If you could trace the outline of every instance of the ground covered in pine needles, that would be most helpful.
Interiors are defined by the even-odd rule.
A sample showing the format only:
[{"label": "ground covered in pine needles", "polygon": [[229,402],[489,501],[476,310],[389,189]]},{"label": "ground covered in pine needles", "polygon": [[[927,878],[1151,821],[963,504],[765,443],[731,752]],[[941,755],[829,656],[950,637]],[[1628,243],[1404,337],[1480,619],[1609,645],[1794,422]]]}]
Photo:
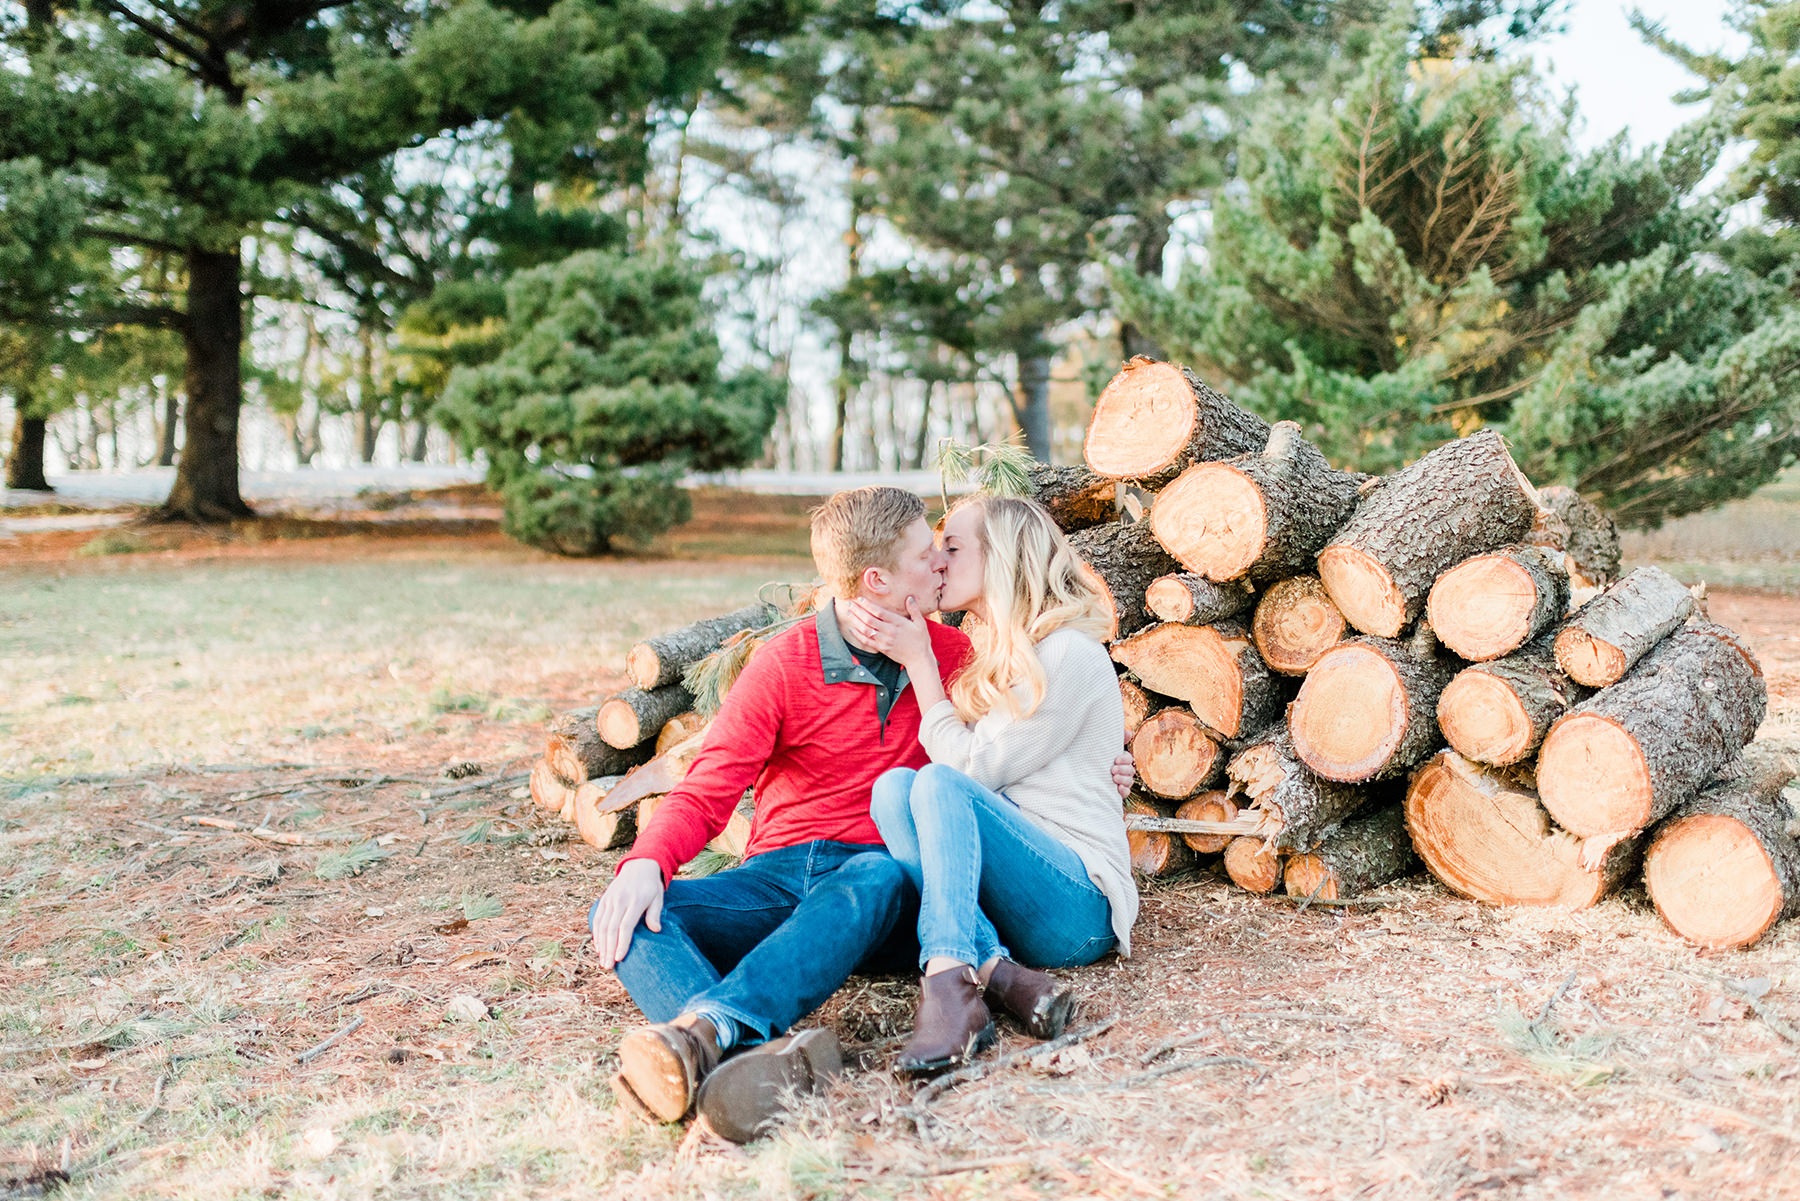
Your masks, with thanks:
[{"label": "ground covered in pine needles", "polygon": [[[1800,1197],[1800,921],[1745,953],[1699,954],[1666,931],[1637,887],[1580,914],[1489,910],[1418,877],[1345,907],[1247,897],[1211,868],[1147,887],[1135,956],[1069,974],[1084,999],[1067,1046],[1047,1049],[1011,1031],[970,1078],[922,1088],[889,1071],[916,992],[907,979],[856,980],[815,1019],[836,1028],[857,1065],[777,1136],[740,1150],[696,1130],[646,1128],[615,1109],[605,1083],[613,1047],[635,1011],[587,948],[582,918],[617,858],[590,851],[522,795],[545,715],[617,688],[625,651],[636,638],[742,602],[761,583],[805,572],[798,505],[729,501],[682,545],[597,564],[552,561],[482,534],[367,529],[83,556],[24,538],[0,573],[0,1197],[1130,1197]],[[1800,601],[1779,592],[1722,591],[1711,612],[1750,637],[1771,677],[1770,736],[1800,744]],[[766,524],[734,536],[730,510]]]}]

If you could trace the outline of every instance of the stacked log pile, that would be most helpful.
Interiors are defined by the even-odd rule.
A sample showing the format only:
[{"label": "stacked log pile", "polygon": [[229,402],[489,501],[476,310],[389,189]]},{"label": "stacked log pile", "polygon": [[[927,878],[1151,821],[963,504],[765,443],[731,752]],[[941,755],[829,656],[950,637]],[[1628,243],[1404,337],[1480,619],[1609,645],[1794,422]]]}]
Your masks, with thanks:
[{"label": "stacked log pile", "polygon": [[1386,478],[1336,470],[1292,422],[1267,426],[1176,365],[1139,358],[1128,363],[1100,396],[1084,447],[1088,473],[1062,468],[1055,487],[1097,497],[1104,482],[1150,497],[1143,520],[1092,505],[1074,543],[1111,605],[1120,684],[1140,786],[1127,805],[1135,866],[1152,876],[1214,854],[1242,888],[1337,901],[1423,866],[1454,891],[1489,903],[1586,907],[1640,873],[1658,909],[1676,932],[1704,946],[1743,946],[1800,909],[1800,813],[1781,798],[1794,770],[1751,744],[1766,709],[1766,686],[1754,656],[1734,633],[1707,620],[1697,595],[1655,567],[1620,576],[1618,532],[1606,515],[1568,488],[1535,488],[1517,469],[1498,434],[1485,431],[1451,442]]}]

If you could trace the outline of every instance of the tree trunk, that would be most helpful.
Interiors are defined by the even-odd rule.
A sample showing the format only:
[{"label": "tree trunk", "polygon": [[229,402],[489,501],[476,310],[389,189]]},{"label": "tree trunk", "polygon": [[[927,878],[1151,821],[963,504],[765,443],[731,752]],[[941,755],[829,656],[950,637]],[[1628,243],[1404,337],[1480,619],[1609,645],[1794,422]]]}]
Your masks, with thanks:
[{"label": "tree trunk", "polygon": [[415,463],[425,463],[427,455],[427,441],[430,428],[430,424],[422,418],[415,422],[412,440],[408,453],[409,461]]},{"label": "tree trunk", "polygon": [[693,694],[680,684],[672,684],[653,690],[629,689],[609,699],[599,707],[596,726],[601,737],[608,745],[618,749],[630,749],[655,739],[668,721],[693,708]]},{"label": "tree trunk", "polygon": [[[1214,790],[1203,793],[1183,803],[1174,814],[1177,819],[1196,821],[1233,822],[1239,815],[1239,809],[1226,792]],[[1226,834],[1187,833],[1181,836],[1191,850],[1198,854],[1218,854],[1226,848],[1233,836]]]},{"label": "tree trunk", "polygon": [[45,458],[47,418],[28,415],[29,394],[22,388],[16,395],[16,405],[11,452],[7,460],[5,486],[9,489],[40,491],[52,491],[45,475]]},{"label": "tree trunk", "polygon": [[1111,628],[1104,641],[1112,641],[1134,633],[1152,621],[1145,603],[1145,590],[1153,579],[1173,571],[1177,566],[1155,539],[1147,523],[1112,523],[1084,529],[1070,536],[1071,546],[1085,565],[1089,579],[1099,589],[1107,605]]},{"label": "tree trunk", "polygon": [[1303,762],[1330,781],[1355,783],[1403,774],[1442,745],[1434,711],[1440,695],[1455,671],[1437,652],[1426,626],[1409,642],[1360,636],[1327,651],[1308,674],[1287,716],[1294,749]]},{"label": "tree trunk", "polygon": [[908,457],[907,467],[912,470],[919,470],[925,466],[929,445],[930,423],[933,397],[940,384],[936,380],[926,384],[923,394],[920,413],[911,451]]},{"label": "tree trunk", "polygon": [[1046,507],[1058,526],[1067,534],[1116,521],[1119,517],[1116,501],[1117,483],[1080,466],[1052,467],[1040,465],[1027,470],[1034,498]]},{"label": "tree trunk", "polygon": [[1548,486],[1537,490],[1542,505],[1558,518],[1563,534],[1557,547],[1565,557],[1565,567],[1574,588],[1604,587],[1618,578],[1621,559],[1620,539],[1616,525],[1608,515],[1571,488],[1560,486]]},{"label": "tree trunk", "polygon": [[[1144,229],[1134,256],[1134,266],[1139,277],[1159,282],[1163,276],[1164,257],[1170,234],[1170,222],[1165,213],[1154,211],[1137,216]],[[1120,329],[1121,349],[1126,360],[1141,356],[1159,359],[1165,358],[1164,351],[1133,322],[1121,320]]]},{"label": "tree trunk", "polygon": [[[1172,874],[1192,861],[1192,853],[1180,836],[1164,832],[1127,829],[1127,837],[1132,867],[1139,874],[1152,878]],[[1125,802],[1125,813],[1167,817],[1162,808],[1138,796],[1134,795]]]},{"label": "tree trunk", "polygon": [[1246,585],[1236,582],[1216,584],[1199,575],[1189,572],[1161,576],[1151,582],[1145,590],[1145,604],[1150,613],[1160,620],[1193,625],[1211,624],[1236,616],[1251,606],[1255,593]]},{"label": "tree trunk", "polygon": [[1363,477],[1333,469],[1320,452],[1304,440],[1296,423],[1283,421],[1275,425],[1263,450],[1219,462],[1199,463],[1183,472],[1156,496],[1150,518],[1160,543],[1189,570],[1216,582],[1243,580],[1259,585],[1312,570],[1319,550],[1330,540],[1356,506]]},{"label": "tree trunk", "polygon": [[255,515],[240,495],[238,476],[238,429],[242,400],[241,367],[242,324],[241,261],[239,248],[235,245],[226,252],[191,250],[187,256],[189,277],[186,314],[182,326],[186,355],[184,386],[186,405],[184,443],[173,488],[161,511],[164,518],[211,522]]},{"label": "tree trunk", "polygon": [[1267,444],[1270,428],[1262,419],[1243,410],[1209,388],[1185,368],[1140,357],[1130,360],[1105,388],[1097,402],[1083,448],[1088,467],[1107,477],[1143,481],[1148,488],[1160,487],[1195,462],[1227,458],[1260,450]]},{"label": "tree trunk", "polygon": [[1557,665],[1576,682],[1592,687],[1605,687],[1621,680],[1641,658],[1692,615],[1696,605],[1692,593],[1675,578],[1655,566],[1638,568],[1586,604],[1565,623],[1554,642]]},{"label": "tree trunk", "polygon": [[1537,776],[1541,799],[1554,818],[1571,832],[1594,841],[1591,859],[1610,841],[1637,833],[1689,799],[1751,741],[1766,712],[1767,692],[1764,676],[1752,653],[1731,630],[1698,620],[1665,639],[1629,676],[1578,706],[1552,724],[1539,753]]},{"label": "tree trunk", "polygon": [[599,710],[597,705],[560,714],[552,720],[546,735],[545,761],[559,780],[569,787],[578,787],[591,780],[624,774],[650,757],[652,746],[648,743],[626,750],[611,747],[600,738],[596,723]]},{"label": "tree trunk", "polygon": [[1042,341],[1035,338],[1018,352],[1018,399],[1015,405],[1015,414],[1030,454],[1041,464],[1049,465],[1052,460],[1052,434],[1049,397],[1051,369],[1051,358],[1040,349]]},{"label": "tree trunk", "polygon": [[715,651],[731,636],[768,625],[779,618],[779,611],[775,606],[758,602],[727,614],[702,620],[676,630],[661,634],[633,646],[627,656],[626,675],[638,689],[650,690],[679,682],[686,668]]},{"label": "tree trunk", "polygon": [[1502,767],[1520,762],[1536,750],[1551,725],[1574,705],[1587,698],[1591,691],[1570,680],[1555,664],[1553,632],[1547,632],[1507,657],[1463,669],[1444,689],[1437,706],[1438,723],[1446,741],[1463,756],[1481,763]]},{"label": "tree trunk", "polygon": [[1449,650],[1476,663],[1492,660],[1511,654],[1564,617],[1568,604],[1568,577],[1557,556],[1541,547],[1521,542],[1469,558],[1441,575],[1428,594],[1426,612],[1433,631]]},{"label": "tree trunk", "polygon": [[162,399],[163,414],[159,429],[159,444],[156,464],[163,467],[174,466],[176,459],[176,430],[180,417],[178,392],[165,384]]},{"label": "tree trunk", "polygon": [[1781,795],[1795,771],[1785,756],[1759,757],[1746,754],[1657,828],[1645,859],[1644,879],[1648,894],[1667,924],[1684,939],[1708,949],[1741,948],[1754,944],[1778,922],[1800,914],[1800,838],[1795,837],[1797,812]]},{"label": "tree trunk", "polygon": [[1228,877],[1239,887],[1256,894],[1272,893],[1282,883],[1284,868],[1283,856],[1266,846],[1260,837],[1240,836],[1232,839],[1224,848],[1223,861]]},{"label": "tree trunk", "polygon": [[1280,674],[1305,675],[1325,652],[1345,639],[1348,625],[1316,575],[1300,575],[1272,584],[1257,603],[1252,623],[1252,637],[1265,663]]},{"label": "tree trunk", "polygon": [[[834,385],[834,412],[831,439],[830,470],[841,473],[845,468],[845,441],[850,397],[859,368],[854,355],[854,332],[848,322],[840,320],[837,326],[838,368]],[[868,203],[866,190],[861,185],[866,168],[854,157],[848,160],[850,213],[849,225],[843,237],[847,258],[846,294],[855,288],[860,278],[860,264],[863,247],[860,224]],[[866,114],[859,106],[852,116],[852,139],[859,145],[866,136]]]},{"label": "tree trunk", "polygon": [[1171,623],[1158,624],[1113,644],[1113,659],[1134,672],[1145,688],[1186,703],[1207,728],[1223,738],[1235,738],[1268,725],[1275,719],[1289,695],[1285,680],[1267,671],[1242,624],[1228,623],[1200,627]]},{"label": "tree trunk", "polygon": [[1165,799],[1180,800],[1192,797],[1215,779],[1221,766],[1222,756],[1218,746],[1194,716],[1184,709],[1172,706],[1161,710],[1144,721],[1130,742],[1130,751],[1139,781],[1146,790]]},{"label": "tree trunk", "polygon": [[1290,858],[1283,877],[1287,895],[1332,900],[1346,899],[1417,871],[1418,861],[1406,831],[1401,807],[1391,806],[1360,815],[1311,851]]},{"label": "tree trunk", "polygon": [[1345,618],[1362,633],[1394,638],[1420,614],[1430,588],[1440,574],[1462,560],[1523,538],[1531,528],[1538,508],[1532,488],[1513,463],[1499,434],[1488,430],[1444,445],[1375,485],[1317,558],[1320,578]]},{"label": "tree trunk", "polygon": [[1492,905],[1581,909],[1593,905],[1628,877],[1637,863],[1638,840],[1617,843],[1597,866],[1590,868],[1582,862],[1582,840],[1555,825],[1532,786],[1529,770],[1499,770],[1478,764],[1450,749],[1429,759],[1413,774],[1404,802],[1405,820],[1415,848],[1430,872],[1455,893]]},{"label": "tree trunk", "polygon": [[1315,774],[1298,759],[1286,729],[1281,729],[1241,751],[1226,766],[1232,791],[1243,791],[1258,816],[1257,836],[1271,841],[1281,851],[1305,851],[1333,833],[1348,818],[1387,793],[1385,789],[1360,787],[1329,781]]}]

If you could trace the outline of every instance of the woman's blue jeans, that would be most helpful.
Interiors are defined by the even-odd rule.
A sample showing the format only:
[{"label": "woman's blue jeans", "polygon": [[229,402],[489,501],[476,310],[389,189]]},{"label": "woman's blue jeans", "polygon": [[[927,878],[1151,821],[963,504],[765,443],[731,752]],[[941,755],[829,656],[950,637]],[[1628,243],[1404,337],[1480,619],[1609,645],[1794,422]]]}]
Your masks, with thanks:
[{"label": "woman's blue jeans", "polygon": [[872,816],[892,856],[901,863],[920,892],[920,967],[933,957],[946,957],[977,966],[1001,954],[1033,967],[1071,967],[1093,962],[1115,945],[1109,901],[1089,877],[1079,855],[1027,819],[1013,802],[953,769],[932,763],[921,769],[896,768],[879,777],[872,792]]}]

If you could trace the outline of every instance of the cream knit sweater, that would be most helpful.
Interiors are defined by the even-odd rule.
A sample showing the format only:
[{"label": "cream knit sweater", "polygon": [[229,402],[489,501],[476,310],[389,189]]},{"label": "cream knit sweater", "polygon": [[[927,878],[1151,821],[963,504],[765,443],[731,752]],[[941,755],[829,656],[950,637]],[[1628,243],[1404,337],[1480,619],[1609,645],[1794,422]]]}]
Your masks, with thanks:
[{"label": "cream knit sweater", "polygon": [[955,769],[1010,799],[1033,824],[1076,852],[1091,879],[1110,902],[1112,925],[1122,956],[1130,953],[1129,937],[1140,903],[1132,876],[1121,802],[1110,769],[1124,744],[1122,703],[1110,657],[1102,645],[1087,635],[1066,628],[1047,635],[1036,647],[1048,681],[1044,697],[1036,711],[1021,720],[996,710],[968,727],[948,700],[936,704],[923,718],[919,739],[932,761]]}]

